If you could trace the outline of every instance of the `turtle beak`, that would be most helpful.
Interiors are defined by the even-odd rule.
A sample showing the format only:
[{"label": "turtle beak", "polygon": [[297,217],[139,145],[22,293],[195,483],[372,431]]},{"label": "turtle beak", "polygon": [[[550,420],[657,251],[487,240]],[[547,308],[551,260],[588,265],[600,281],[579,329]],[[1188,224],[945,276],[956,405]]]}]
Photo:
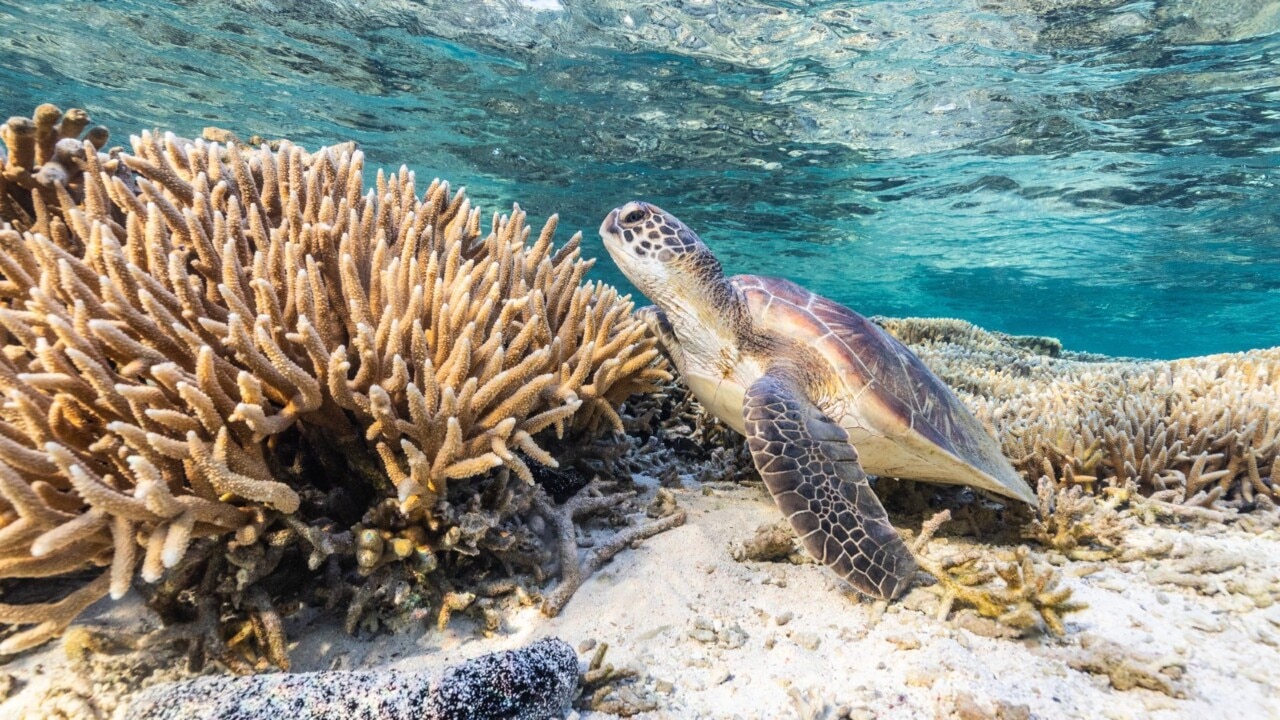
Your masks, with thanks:
[{"label": "turtle beak", "polygon": [[619,211],[617,208],[609,212],[599,228],[599,232],[603,239],[608,239],[610,235],[618,233],[621,229],[618,223]]}]

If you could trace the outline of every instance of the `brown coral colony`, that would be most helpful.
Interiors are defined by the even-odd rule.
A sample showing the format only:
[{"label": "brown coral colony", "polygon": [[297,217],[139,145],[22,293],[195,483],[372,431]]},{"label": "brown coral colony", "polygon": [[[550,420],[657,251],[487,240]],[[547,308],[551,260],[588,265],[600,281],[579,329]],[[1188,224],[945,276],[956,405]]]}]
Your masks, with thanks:
[{"label": "brown coral colony", "polygon": [[[1121,361],[1064,353],[1053,339],[1000,336],[959,320],[883,319],[885,327],[909,345],[996,431],[1005,452],[1024,475],[1060,489],[1081,488],[1074,497],[1041,497],[1041,510],[1047,523],[1061,502],[1079,506],[1079,494],[1109,491],[1141,499],[1146,512],[1177,517],[1217,520],[1252,510],[1274,512],[1280,492],[1280,348],[1167,361]],[[1051,545],[1076,544],[1079,525],[1064,515],[1042,540]]]},{"label": "brown coral colony", "polygon": [[59,634],[78,613],[102,595],[122,596],[138,573],[151,584],[181,562],[195,539],[221,536],[252,544],[274,517],[296,513],[308,491],[290,453],[302,447],[340,459],[319,464],[325,471],[363,475],[382,512],[398,513],[393,535],[356,525],[353,542],[362,571],[372,571],[387,555],[429,557],[462,541],[448,522],[449,482],[501,476],[491,491],[533,480],[529,463],[556,465],[539,441],[540,433],[622,427],[616,408],[626,397],[670,378],[652,340],[613,288],[582,280],[592,261],[580,258],[578,235],[556,249],[554,216],[532,242],[523,211],[493,217],[486,234],[465,193],[436,180],[421,194],[410,171],[377,174],[376,188],[365,187],[362,152],[347,144],[310,153],[283,141],[275,151],[143,132],[129,151],[102,152],[107,137],[84,113],[43,105],[32,120],[12,118],[2,130],[7,151],[0,186],[0,393],[0,579],[56,576],[108,568],[57,602],[0,606],[0,622],[33,626],[0,642],[0,652],[14,652]]}]

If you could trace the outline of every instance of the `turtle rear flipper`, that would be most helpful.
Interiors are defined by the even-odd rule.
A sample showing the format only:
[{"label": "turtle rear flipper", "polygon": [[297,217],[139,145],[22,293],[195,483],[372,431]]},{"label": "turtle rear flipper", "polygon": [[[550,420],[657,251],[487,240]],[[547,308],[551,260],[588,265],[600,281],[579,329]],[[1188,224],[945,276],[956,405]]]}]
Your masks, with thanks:
[{"label": "turtle rear flipper", "polygon": [[893,599],[907,587],[917,567],[913,556],[888,520],[886,513],[868,482],[845,430],[829,419],[811,402],[804,387],[787,372],[775,367],[758,379],[746,392],[743,410],[748,442],[754,463],[771,494],[802,541],[807,551],[860,591],[879,598]]}]

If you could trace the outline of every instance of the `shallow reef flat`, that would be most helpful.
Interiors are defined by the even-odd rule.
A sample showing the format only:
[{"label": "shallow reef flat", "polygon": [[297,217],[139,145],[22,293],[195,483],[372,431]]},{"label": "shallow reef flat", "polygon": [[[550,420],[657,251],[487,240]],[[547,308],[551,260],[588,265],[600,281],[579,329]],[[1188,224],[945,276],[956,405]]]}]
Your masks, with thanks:
[{"label": "shallow reef flat", "polygon": [[[554,219],[535,237],[518,207],[481,228],[479,211],[442,181],[417,191],[411,172],[382,173],[366,188],[360,152],[350,144],[308,152],[286,142],[243,144],[221,130],[198,142],[151,132],[132,139],[133,150],[98,151],[109,137],[83,113],[46,106],[4,125],[0,286],[0,534],[0,717],[123,718],[163,682],[258,672],[369,672],[337,681],[361,693],[390,693],[379,673],[415,694],[456,663],[556,636],[577,650],[578,717],[768,718],[915,717],[1277,717],[1280,631],[1280,349],[1154,363],[1072,353],[1054,339],[1000,335],[958,320],[878,319],[959,392],[1038,493],[1038,508],[1011,507],[968,491],[878,477],[875,489],[925,569],[911,593],[891,604],[865,602],[804,556],[759,482],[741,438],[704,413],[671,375],[624,296],[582,278],[590,264],[575,238],[556,248]],[[238,680],[198,680],[214,697],[234,696]],[[311,680],[245,679],[289,694]]]},{"label": "shallow reef flat", "polygon": [[[1259,534],[1234,526],[1175,527],[1139,524],[1126,535],[1132,548],[1170,548],[1166,554],[1074,563],[1041,548],[1031,550],[1035,563],[1062,568],[1066,585],[1090,607],[1069,615],[1066,636],[1009,637],[1008,629],[963,610],[944,621],[937,617],[937,596],[924,587],[890,606],[858,601],[814,564],[733,560],[735,548],[778,517],[763,488],[724,483],[692,484],[672,493],[689,514],[689,522],[620,557],[585,585],[557,618],[547,620],[530,607],[507,616],[503,634],[485,639],[475,628],[460,626],[425,634],[353,638],[333,621],[290,619],[294,670],[353,669],[441,670],[445,664],[549,636],[565,638],[589,655],[588,641],[608,644],[607,662],[636,671],[598,704],[650,718],[1020,718],[1192,718],[1220,712],[1243,718],[1275,718],[1280,684],[1272,671],[1280,650],[1280,607],[1274,605],[1280,573],[1280,539],[1274,530]],[[15,662],[5,669],[23,688],[0,709],[7,717],[43,717],[50,707],[66,708],[65,717],[95,717],[84,709],[120,690],[112,657],[70,659],[57,647]],[[138,602],[105,607],[86,622],[121,627],[140,626],[145,609]],[[990,540],[960,535],[935,539],[939,553],[990,552]],[[582,718],[609,718],[615,714],[583,709]]]}]

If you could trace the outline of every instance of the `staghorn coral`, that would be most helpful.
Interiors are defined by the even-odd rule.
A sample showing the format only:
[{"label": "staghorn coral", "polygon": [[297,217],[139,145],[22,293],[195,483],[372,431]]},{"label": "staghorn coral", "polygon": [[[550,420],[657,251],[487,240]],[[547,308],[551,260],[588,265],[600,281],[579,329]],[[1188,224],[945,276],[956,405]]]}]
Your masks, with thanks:
[{"label": "staghorn coral", "polygon": [[[85,132],[90,123],[89,115],[84,110],[72,108],[64,113],[54,105],[44,104],[35,109],[34,118],[12,117],[0,129],[5,151],[0,156],[0,217],[20,230],[30,228],[43,208],[58,205],[58,188],[64,187],[74,194],[82,190],[81,180],[84,168],[86,143],[95,148],[104,148],[110,134],[105,127],[96,126]],[[102,169],[113,174],[120,169],[120,161],[114,157],[108,157],[101,164]]]},{"label": "staghorn coral", "polygon": [[[232,578],[210,583],[240,607],[277,664],[283,646],[270,601],[248,591],[295,545],[309,544],[313,571],[336,555],[354,553],[365,575],[390,562],[412,562],[415,576],[429,575],[449,558],[494,554],[536,541],[523,523],[533,503],[530,464],[558,465],[537,437],[623,429],[618,404],[671,378],[626,297],[582,278],[593,262],[580,258],[579,234],[557,249],[553,216],[532,243],[523,211],[493,216],[487,235],[464,193],[437,179],[420,196],[412,172],[377,173],[375,187],[365,188],[362,154],[350,144],[309,153],[284,141],[273,151],[144,132],[129,152],[97,153],[101,132],[75,142],[89,116],[42,105],[33,123],[10,120],[4,136],[9,148],[0,218],[0,393],[0,578],[57,576],[92,566],[110,569],[62,601],[36,605],[0,605],[0,622],[36,625],[1,642],[0,652],[14,652],[54,636],[96,597],[124,595],[138,571],[151,584],[179,565],[199,538],[226,538]],[[354,518],[341,501],[369,502]],[[66,155],[63,174],[45,170]],[[163,594],[172,602],[182,583]],[[50,148],[50,132],[65,136]]]},{"label": "staghorn coral", "polygon": [[[938,584],[931,589],[940,592],[941,600],[937,613],[940,619],[948,618],[956,601],[971,606],[983,617],[990,618],[1022,634],[1044,625],[1055,636],[1063,636],[1066,631],[1062,618],[1066,614],[1084,609],[1086,605],[1071,599],[1072,591],[1070,587],[1060,587],[1060,575],[1052,568],[1037,571],[1027,547],[1019,546],[1008,560],[993,563],[978,551],[962,553],[939,559],[925,552],[934,533],[951,518],[950,510],[944,510],[925,522],[919,535],[913,543],[912,551],[921,569],[936,579]],[[1003,586],[991,584],[997,577],[1003,582]]]},{"label": "staghorn coral", "polygon": [[1038,512],[1023,529],[1022,537],[1059,551],[1072,560],[1104,560],[1119,554],[1129,520],[1116,510],[1128,497],[1128,492],[1113,492],[1105,499],[1084,493],[1081,485],[1058,487],[1047,478],[1041,478],[1038,490]]},{"label": "staghorn coral", "polygon": [[1149,500],[1138,500],[1154,514],[1223,519],[1221,511],[1274,510],[1280,490],[1280,348],[1168,361],[1119,360],[1062,351],[1055,340],[993,334],[961,320],[875,319],[907,344],[961,395],[982,420],[994,428],[1005,452],[1028,478],[1049,478],[1057,487],[1079,486],[1092,493],[1104,488],[1133,489]]}]

